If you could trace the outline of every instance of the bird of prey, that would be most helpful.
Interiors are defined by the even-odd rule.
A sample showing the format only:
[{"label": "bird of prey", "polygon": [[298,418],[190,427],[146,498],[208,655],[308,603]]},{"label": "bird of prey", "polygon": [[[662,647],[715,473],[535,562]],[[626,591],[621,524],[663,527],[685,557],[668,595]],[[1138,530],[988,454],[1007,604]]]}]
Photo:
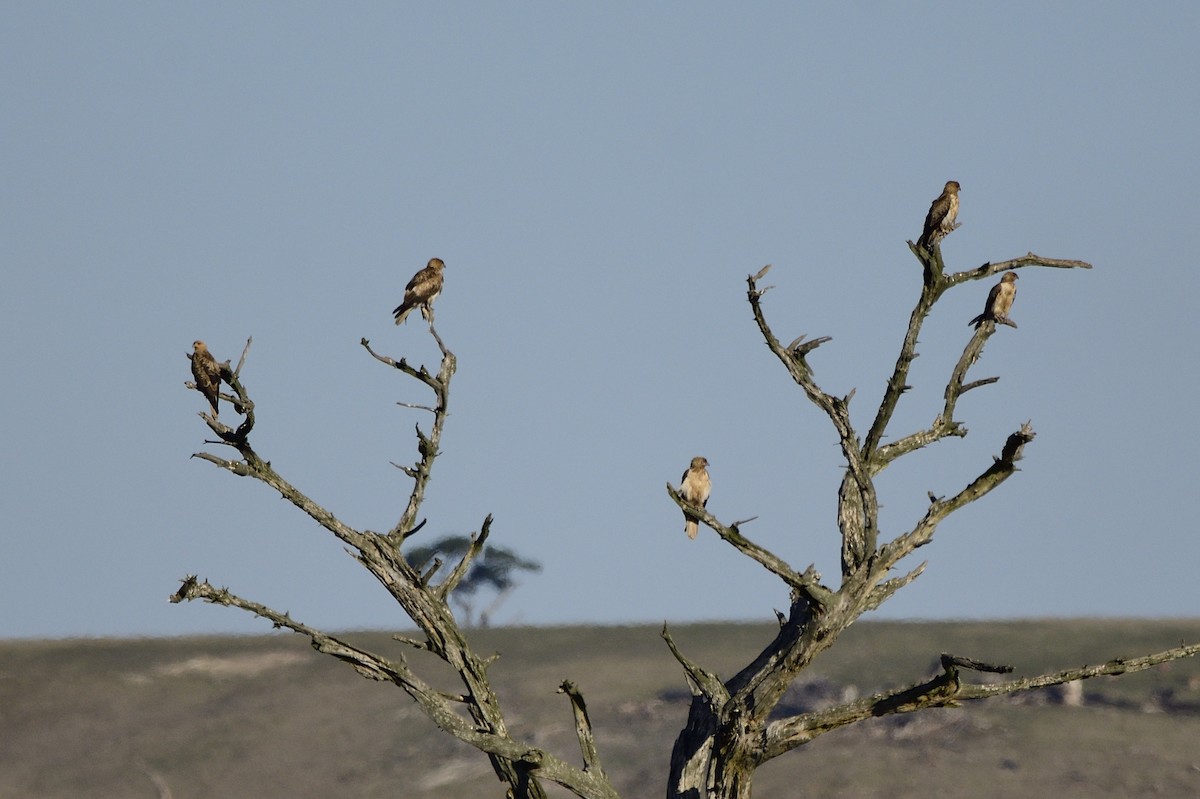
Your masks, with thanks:
[{"label": "bird of prey", "polygon": [[220,375],[221,371],[220,366],[203,341],[197,339],[193,344],[194,352],[188,356],[191,361],[191,371],[194,378],[195,386],[208,400],[211,406],[214,418],[218,416],[218,402],[221,379]]},{"label": "bird of prey", "polygon": [[923,232],[917,244],[926,250],[931,251],[933,246],[957,227],[956,219],[959,207],[959,194],[960,186],[958,182],[952,180],[947,182],[941,195],[933,201],[924,223]]},{"label": "bird of prey", "polygon": [[983,322],[990,321],[1008,325],[1015,328],[1016,326],[1008,316],[1014,301],[1016,289],[1015,282],[1019,277],[1015,272],[1009,271],[1003,277],[990,291],[983,312],[968,323],[978,329]]},{"label": "bird of prey", "polygon": [[[698,456],[692,459],[689,467],[683,475],[679,493],[682,498],[695,505],[705,507],[711,492],[711,483],[707,468],[708,462],[706,458]],[[685,512],[685,531],[690,539],[696,539],[698,532],[698,518]]]},{"label": "bird of prey", "polygon": [[417,272],[407,284],[402,303],[393,310],[396,325],[402,324],[413,309],[419,307],[423,318],[432,324],[433,318],[433,303],[443,289],[443,278],[444,262],[438,258],[432,258],[424,268]]}]

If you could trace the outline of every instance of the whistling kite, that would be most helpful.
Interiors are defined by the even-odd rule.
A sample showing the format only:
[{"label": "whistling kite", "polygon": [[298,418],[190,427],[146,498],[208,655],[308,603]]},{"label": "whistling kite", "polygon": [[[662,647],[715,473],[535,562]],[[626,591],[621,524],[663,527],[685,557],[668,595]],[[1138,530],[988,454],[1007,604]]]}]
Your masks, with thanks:
[{"label": "whistling kite", "polygon": [[[689,467],[685,472],[681,481],[680,496],[692,504],[705,507],[711,492],[711,482],[707,469],[708,462],[706,458],[698,456],[692,459]],[[698,533],[698,518],[685,512],[685,531],[690,539],[695,539]]]},{"label": "whistling kite", "polygon": [[419,307],[423,318],[432,324],[433,320],[433,302],[439,295],[443,287],[443,278],[444,262],[438,258],[431,258],[426,267],[416,273],[407,285],[402,303],[393,310],[396,325],[401,324],[413,309]]},{"label": "whistling kite", "polygon": [[1016,289],[1015,282],[1019,277],[1015,272],[1009,271],[1003,277],[1000,282],[993,286],[989,293],[983,312],[968,323],[978,328],[984,321],[991,321],[1009,325],[1015,328],[1016,326],[1008,316],[1014,301]]},{"label": "whistling kite", "polygon": [[930,252],[933,246],[957,227],[956,220],[959,207],[959,194],[960,186],[958,182],[952,180],[947,182],[941,195],[932,203],[924,224],[923,232],[918,241],[918,245]]},{"label": "whistling kite", "polygon": [[194,378],[195,386],[208,400],[211,406],[214,418],[218,416],[218,403],[221,380],[220,373],[220,366],[203,341],[197,340],[193,342],[194,352],[188,356],[191,361],[191,371]]}]

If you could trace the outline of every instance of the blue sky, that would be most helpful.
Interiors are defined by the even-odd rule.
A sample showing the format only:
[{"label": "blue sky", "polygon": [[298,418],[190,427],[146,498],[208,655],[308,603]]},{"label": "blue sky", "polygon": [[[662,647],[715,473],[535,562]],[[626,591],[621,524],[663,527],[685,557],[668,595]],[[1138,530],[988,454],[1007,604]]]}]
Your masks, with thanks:
[{"label": "blue sky", "polygon": [[[370,358],[357,342],[435,366],[436,350],[418,319],[397,330],[389,315],[410,275],[435,255],[448,264],[437,328],[459,359],[447,429],[425,507],[427,537],[472,531],[493,512],[493,541],[544,563],[498,612],[497,621],[527,624],[769,618],[788,601],[781,583],[705,531],[692,543],[664,489],[697,453],[711,460],[713,512],[726,521],[759,516],[744,532],[794,564],[837,577],[836,489],[841,473],[834,432],[762,344],[745,301],[745,276],[772,262],[765,308],[779,337],[832,335],[811,361],[826,391],[857,391],[851,409],[861,432],[869,425],[919,289],[920,269],[906,247],[947,178],[962,183],[961,227],[942,246],[951,269],[1026,254],[1092,261],[1094,271],[1023,270],[1013,317],[1021,327],[997,332],[972,375],[1002,377],[958,404],[969,433],[894,464],[879,478],[885,536],[909,530],[933,492],[952,494],[988,466],[1008,433],[1030,418],[1038,434],[1018,475],[940,527],[926,574],[876,614],[881,618],[1197,615],[1196,567],[1197,332],[1200,88],[1194,4],[695,4],[212,3],[12,4],[0,37],[3,288],[0,304],[3,427],[0,637],[261,632],[268,625],[231,610],[165,602],[189,572],[323,628],[407,627],[400,611],[329,535],[262,486],[188,457],[205,448],[201,396],[185,389],[191,340],[203,337],[222,360],[255,338],[243,377],[258,406],[254,445],[283,475],[356,528],[388,529],[399,516],[410,485],[388,461],[411,462],[416,412],[395,405],[427,397]],[[927,425],[992,280],[955,289],[930,318],[892,436]]]}]

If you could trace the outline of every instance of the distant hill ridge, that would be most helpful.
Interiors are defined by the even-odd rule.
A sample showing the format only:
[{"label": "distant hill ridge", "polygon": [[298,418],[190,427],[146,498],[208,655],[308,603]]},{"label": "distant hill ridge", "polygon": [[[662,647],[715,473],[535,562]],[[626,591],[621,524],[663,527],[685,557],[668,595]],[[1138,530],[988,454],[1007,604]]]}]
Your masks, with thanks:
[{"label": "distant hill ridge", "polygon": [[[300,635],[0,641],[0,797],[329,797],[470,798],[500,796],[484,757],[439,732],[394,685],[366,681],[345,665],[313,651]],[[755,782],[756,796],[790,798],[801,784],[807,795],[825,797],[889,796],[1062,797],[1200,796],[1200,663],[1193,658],[1142,674],[1084,684],[1081,708],[1049,695],[893,718],[830,734],[760,770]],[[685,718],[690,697],[682,673],[659,637],[660,625],[487,629],[471,633],[479,652],[501,654],[491,671],[514,734],[567,758],[578,758],[568,704],[555,690],[562,679],[574,680],[587,699],[607,771],[627,799],[662,796],[671,744]],[[794,712],[926,679],[942,652],[1013,665],[1020,675],[1158,651],[1200,638],[1200,620],[1053,619],[998,622],[859,622],[791,690],[785,702]],[[672,624],[673,638],[688,656],[727,679],[772,637],[774,624]],[[382,631],[343,634],[378,653],[401,653],[436,684],[453,691],[453,677]]]}]

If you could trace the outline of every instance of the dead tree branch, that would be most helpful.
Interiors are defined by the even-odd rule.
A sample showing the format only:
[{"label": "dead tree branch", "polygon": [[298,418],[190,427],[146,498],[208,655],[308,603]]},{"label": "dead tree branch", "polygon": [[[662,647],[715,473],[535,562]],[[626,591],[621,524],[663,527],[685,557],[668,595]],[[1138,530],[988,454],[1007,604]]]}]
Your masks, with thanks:
[{"label": "dead tree branch", "polygon": [[1091,269],[1092,265],[1083,261],[1045,258],[1030,253],[1025,256],[997,263],[986,263],[975,269],[945,275],[939,245],[934,245],[932,254],[914,245],[909,246],[923,267],[924,280],[921,294],[912,313],[892,376],[889,380],[878,412],[864,442],[863,452],[871,461],[876,473],[897,457],[948,435],[966,435],[966,430],[953,420],[954,403],[964,390],[961,386],[967,369],[977,361],[987,337],[994,331],[994,326],[982,325],[988,329],[982,336],[978,330],[969,343],[953,373],[945,391],[946,405],[931,430],[908,437],[891,445],[883,458],[872,458],[896,409],[901,395],[907,386],[907,376],[913,360],[917,357],[916,346],[922,325],[938,299],[950,288],[969,281],[983,279],[1003,271],[1038,266],[1049,268],[1076,268]]},{"label": "dead tree branch", "polygon": [[682,654],[670,633],[665,622],[661,634],[671,653],[684,669],[693,693],[704,696],[710,705],[714,707],[719,707],[725,703],[729,697],[728,691],[716,675],[704,669]]},{"label": "dead tree branch", "polygon": [[813,602],[822,603],[829,600],[833,592],[820,584],[820,575],[809,569],[801,575],[780,557],[751,541],[741,534],[738,525],[750,520],[730,525],[723,524],[703,507],[686,501],[669,482],[666,486],[668,495],[685,512],[694,516],[717,533],[721,538],[783,580],[790,588],[801,591]]},{"label": "dead tree branch", "polygon": [[417,530],[414,526],[428,484],[434,462],[440,451],[440,443],[443,429],[448,413],[449,385],[457,364],[456,357],[445,346],[430,322],[429,328],[442,354],[441,365],[436,376],[431,374],[425,366],[414,368],[402,358],[398,361],[375,352],[366,338],[361,339],[361,345],[377,360],[398,370],[423,383],[433,391],[436,400],[433,407],[434,421],[430,432],[427,437],[417,424],[416,429],[419,459],[412,467],[401,467],[414,482],[408,503],[400,519],[388,534],[398,546]]},{"label": "dead tree branch", "polygon": [[584,772],[593,773],[603,778],[604,774],[594,736],[591,723],[583,696],[572,681],[566,680],[560,684],[559,692],[566,694],[570,700],[576,723],[576,732],[579,742],[584,763]]},{"label": "dead tree branch", "polygon": [[1022,427],[1007,438],[1000,457],[994,458],[993,464],[957,494],[949,499],[933,499],[922,518],[913,529],[881,547],[875,567],[876,572],[886,573],[899,561],[916,549],[930,542],[940,522],[957,510],[987,494],[1006,480],[1016,469],[1014,463],[1021,458],[1023,445],[1033,439],[1035,434],[1027,421]]},{"label": "dead tree branch", "polygon": [[430,330],[443,356],[437,374],[374,352],[365,338],[360,342],[374,358],[423,383],[435,393],[434,423],[428,436],[417,426],[419,459],[413,467],[401,467],[415,480],[408,504],[397,525],[387,536],[353,529],[284,478],[254,450],[249,439],[254,424],[253,405],[237,373],[226,369],[221,376],[234,390],[248,418],[234,431],[209,416],[204,419],[221,443],[236,450],[240,458],[224,458],[203,451],[194,455],[236,475],[250,477],[265,483],[350,547],[351,553],[383,585],[424,634],[425,642],[409,642],[441,659],[456,672],[465,689],[460,695],[448,696],[433,689],[414,674],[403,659],[385,659],[295,621],[281,613],[189,576],[172,601],[199,599],[245,610],[309,637],[316,649],[351,664],[359,673],[371,679],[389,681],[403,688],[430,719],[445,731],[486,753],[498,778],[509,786],[509,795],[515,799],[544,799],[543,779],[557,783],[584,799],[616,799],[617,795],[599,768],[580,769],[544,751],[516,741],[509,735],[498,698],[486,675],[493,658],[482,658],[471,649],[446,600],[486,541],[492,521],[490,514],[465,555],[441,586],[428,585],[433,572],[414,568],[399,551],[404,539],[426,524],[416,520],[437,454],[447,411],[450,382],[457,362],[430,324]]},{"label": "dead tree branch", "polygon": [[864,552],[873,550],[877,533],[878,501],[858,437],[851,422],[848,409],[849,397],[839,398],[825,392],[816,384],[811,366],[807,362],[807,354],[822,342],[830,341],[829,336],[816,339],[808,348],[789,349],[782,346],[767,322],[761,305],[762,291],[757,288],[755,275],[747,277],[748,287],[747,295],[754,318],[768,347],[785,366],[796,383],[802,388],[809,400],[824,411],[834,426],[848,471],[847,478],[843,483],[843,511],[838,511],[843,523],[844,538],[854,538],[854,549]]},{"label": "dead tree branch", "polygon": [[512,769],[512,785],[522,785],[524,795],[545,796],[540,788],[530,782],[532,775],[555,782],[583,799],[620,799],[600,771],[581,770],[544,751],[515,740],[503,729],[481,728],[478,718],[466,718],[457,711],[462,698],[450,697],[434,688],[415,674],[403,658],[393,659],[384,658],[308,626],[266,606],[243,598],[189,575],[170,599],[174,603],[197,599],[243,610],[270,621],[274,627],[288,629],[308,637],[314,649],[344,662],[368,679],[391,682],[403,689],[438,727],[462,741],[490,755],[495,763],[508,764]]},{"label": "dead tree branch", "polygon": [[1178,647],[1142,657],[1128,658],[1119,657],[1097,666],[1086,666],[1003,682],[978,684],[962,683],[957,668],[998,672],[1011,671],[1011,667],[988,666],[968,659],[942,655],[943,672],[926,682],[901,690],[878,694],[835,707],[774,721],[768,726],[764,758],[769,759],[810,741],[822,734],[868,718],[940,707],[956,706],[962,702],[1014,694],[1100,676],[1113,676],[1141,671],[1163,663],[1200,654],[1200,643]]},{"label": "dead tree branch", "polygon": [[471,536],[470,544],[451,573],[437,589],[438,595],[443,599],[447,598],[466,574],[471,564],[483,549],[489,534],[493,518],[490,513],[485,519],[477,536]]}]

